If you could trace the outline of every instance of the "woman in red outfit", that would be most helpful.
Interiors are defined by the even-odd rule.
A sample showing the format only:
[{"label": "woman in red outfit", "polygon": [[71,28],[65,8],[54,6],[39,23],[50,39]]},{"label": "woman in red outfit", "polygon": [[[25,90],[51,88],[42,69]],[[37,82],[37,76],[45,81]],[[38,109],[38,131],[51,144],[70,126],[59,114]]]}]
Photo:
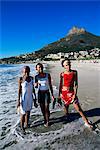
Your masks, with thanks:
[{"label": "woman in red outfit", "polygon": [[79,102],[77,95],[78,84],[78,80],[77,71],[75,70],[71,70],[71,64],[69,59],[66,59],[62,61],[62,67],[64,67],[65,71],[60,74],[60,79],[59,94],[59,98],[61,98],[64,102],[65,105],[64,106],[65,112],[66,110],[66,115],[68,115],[68,108],[70,104],[73,104],[74,107],[79,113],[83,119],[85,123],[85,125],[91,128],[93,127],[89,122],[87,118],[86,118],[80,105]]}]

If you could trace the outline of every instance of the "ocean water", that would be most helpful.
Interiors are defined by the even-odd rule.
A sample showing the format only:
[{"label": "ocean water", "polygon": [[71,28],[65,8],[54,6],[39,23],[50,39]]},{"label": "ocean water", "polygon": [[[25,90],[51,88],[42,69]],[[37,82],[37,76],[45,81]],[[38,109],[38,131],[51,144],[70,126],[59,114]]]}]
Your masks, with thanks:
[{"label": "ocean water", "polygon": [[[43,125],[43,118],[40,109],[40,107],[36,108],[33,107],[30,120],[31,126],[32,127],[27,130],[26,131],[26,135],[23,135],[20,130],[20,117],[17,113],[16,108],[18,96],[18,79],[21,75],[21,71],[24,65],[25,64],[17,64],[19,65],[13,64],[15,65],[0,65],[0,149],[13,150],[18,150],[22,149],[26,150],[27,149],[31,150],[38,149],[50,149],[50,148],[52,144],[52,149],[72,149],[74,150],[74,147],[76,144],[75,140],[73,140],[73,136],[76,136],[77,140],[82,138],[83,138],[82,134],[83,132],[85,133],[84,137],[85,137],[83,140],[84,142],[83,147],[79,148],[77,144],[76,149],[85,149],[84,145],[87,146],[87,150],[89,148],[94,149],[95,145],[100,143],[100,137],[96,135],[87,130],[85,130],[84,124],[81,118],[76,118],[76,120],[66,124],[65,125],[66,117],[63,121],[63,115],[61,112],[63,108],[58,106],[58,104],[56,104],[55,109],[52,109],[52,102],[50,106],[51,116],[51,126],[47,130]],[[35,75],[35,66],[36,65],[28,64],[30,66],[31,70],[31,75]],[[58,90],[55,85],[53,85],[54,93],[54,94],[56,98],[58,94]],[[88,140],[84,141],[86,139],[88,134]],[[70,138],[70,142],[68,142],[69,140],[65,138]],[[90,147],[88,144],[89,142],[91,145]],[[97,149],[99,149],[98,146]],[[72,112],[74,111],[73,109]],[[91,142],[92,139],[92,144]]]}]

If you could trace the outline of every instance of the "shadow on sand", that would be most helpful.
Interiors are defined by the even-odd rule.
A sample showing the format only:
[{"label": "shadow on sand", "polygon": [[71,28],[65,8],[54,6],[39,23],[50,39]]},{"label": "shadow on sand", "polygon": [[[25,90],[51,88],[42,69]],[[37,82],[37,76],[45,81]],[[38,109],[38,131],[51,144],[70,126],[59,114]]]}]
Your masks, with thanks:
[{"label": "shadow on sand", "polygon": [[[50,125],[57,124],[55,123],[60,123],[61,122],[63,124],[69,123],[78,119],[82,116],[79,115],[79,113],[70,113],[69,116],[65,117],[67,116],[61,116],[61,113],[59,116],[59,112],[57,115],[56,113],[58,112],[53,112],[55,113],[51,113],[50,121]],[[100,108],[95,108],[90,110],[84,111],[85,116],[90,117],[100,116]],[[31,126],[32,128],[35,127],[39,126],[44,124],[43,120],[39,120],[41,121],[37,121]],[[100,123],[100,119],[98,120],[94,123],[92,124],[95,125],[96,125]],[[59,117],[56,117],[57,116]]]}]

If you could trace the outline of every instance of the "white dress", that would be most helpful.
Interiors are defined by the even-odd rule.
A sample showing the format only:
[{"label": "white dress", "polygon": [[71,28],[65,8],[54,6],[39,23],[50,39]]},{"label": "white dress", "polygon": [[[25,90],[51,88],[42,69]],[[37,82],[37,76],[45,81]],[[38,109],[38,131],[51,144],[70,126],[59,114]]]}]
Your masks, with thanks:
[{"label": "white dress", "polygon": [[25,81],[21,83],[22,89],[22,94],[20,102],[21,102],[20,108],[20,112],[21,114],[25,114],[25,112],[30,111],[31,111],[33,103],[33,81],[32,78],[30,82]]}]

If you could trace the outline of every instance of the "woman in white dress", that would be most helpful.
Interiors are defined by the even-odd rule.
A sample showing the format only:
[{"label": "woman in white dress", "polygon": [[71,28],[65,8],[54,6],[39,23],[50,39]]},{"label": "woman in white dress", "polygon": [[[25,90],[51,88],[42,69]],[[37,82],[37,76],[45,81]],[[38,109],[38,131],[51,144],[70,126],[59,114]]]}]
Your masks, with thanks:
[{"label": "woman in white dress", "polygon": [[33,92],[35,97],[34,104],[34,106],[37,107],[36,100],[36,96],[34,88],[33,79],[33,77],[28,74],[30,74],[30,70],[29,66],[24,66],[23,71],[22,69],[23,75],[23,76],[19,78],[19,82],[18,80],[19,84],[18,95],[18,100],[17,109],[18,107],[20,108],[20,112],[21,116],[20,123],[22,131],[25,131],[24,124],[25,121],[25,126],[28,127],[29,120],[30,114],[30,112],[32,108],[33,102]]}]

